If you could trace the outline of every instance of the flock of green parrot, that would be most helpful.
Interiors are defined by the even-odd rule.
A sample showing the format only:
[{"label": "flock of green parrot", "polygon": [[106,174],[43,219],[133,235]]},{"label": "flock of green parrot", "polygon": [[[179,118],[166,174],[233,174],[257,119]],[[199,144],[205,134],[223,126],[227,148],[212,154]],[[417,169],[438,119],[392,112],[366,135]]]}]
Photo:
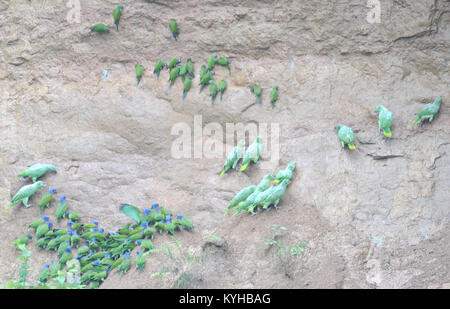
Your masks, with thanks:
[{"label": "flock of green parrot", "polygon": [[[156,232],[173,234],[178,230],[190,230],[194,227],[190,220],[181,215],[172,220],[172,212],[154,203],[151,209],[146,209],[142,212],[135,206],[127,204],[120,205],[120,211],[134,220],[135,224],[128,224],[117,231],[105,233],[103,228],[99,228],[97,220],[86,224],[81,224],[79,215],[68,210],[66,197],[62,195],[56,208],[56,222],[67,219],[68,229],[54,228],[48,216],[43,216],[31,223],[28,227],[35,230],[36,246],[48,250],[58,251],[58,260],[44,266],[39,275],[39,281],[43,283],[56,276],[70,260],[77,260],[80,265],[80,283],[96,288],[105,280],[111,270],[117,268],[119,273],[126,273],[131,267],[130,252],[137,246],[141,246],[136,256],[136,269],[143,270],[147,256],[153,248],[152,240]],[[245,210],[254,215],[257,208],[266,209],[272,205],[276,208],[291,181],[296,164],[292,162],[276,175],[267,174],[257,186],[253,185],[242,189],[234,196],[224,215],[234,208],[238,208],[233,216]],[[37,180],[48,172],[56,172],[55,166],[47,164],[35,164],[16,176],[32,180],[32,184],[23,186],[13,197],[8,210],[21,201],[27,209],[30,197],[47,184]],[[244,152],[245,140],[240,140],[227,157],[221,173],[221,177],[231,169],[237,169],[238,162],[242,160],[240,170],[244,172],[250,163],[258,163],[263,147],[262,140],[259,136]],[[194,64],[190,58],[185,63],[181,63],[181,58],[175,57],[167,63],[161,60],[156,63],[153,72],[159,78],[161,71],[166,67],[169,71],[170,89],[180,75],[183,82],[183,100],[187,97],[194,76]],[[208,84],[213,105],[219,92],[221,101],[227,86],[226,80],[222,80],[216,85],[213,80],[215,64],[223,66],[231,72],[230,63],[226,57],[212,54],[206,65],[202,65],[199,74],[201,90]],[[375,110],[379,112],[379,128],[387,138],[392,138],[391,126],[393,121],[392,112],[382,105],[378,105]],[[412,123],[416,124],[426,120],[431,122],[439,110],[442,98],[438,97],[433,103],[427,104],[415,115],[419,117]],[[347,145],[350,150],[356,150],[354,133],[350,127],[338,123],[335,127],[343,149]],[[52,188],[42,196],[39,207],[41,213],[52,204],[56,189]],[[118,32],[123,6],[119,5],[113,11],[114,22]],[[176,19],[171,19],[169,25],[170,30],[175,40],[180,35]],[[90,28],[92,32],[109,33],[109,28],[104,23],[99,23]],[[257,103],[261,105],[262,87],[254,86],[249,89],[257,97]],[[136,63],[135,70],[138,86],[144,73],[144,67]],[[13,245],[27,244],[33,236],[27,235],[14,240]],[[278,98],[278,85],[271,89],[270,98],[273,107]],[[71,251],[77,247],[76,255]],[[82,239],[85,243],[81,246]]]},{"label": "flock of green parrot", "polygon": [[[80,216],[76,213],[68,210],[66,196],[62,195],[56,207],[56,218],[57,224],[66,219],[68,228],[54,228],[53,223],[49,221],[49,216],[44,215],[32,222],[27,228],[35,230],[36,246],[48,251],[57,251],[59,260],[54,260],[42,268],[39,274],[39,282],[44,285],[49,279],[57,277],[59,272],[69,263],[79,263],[79,270],[78,282],[92,288],[97,288],[106,278],[113,269],[117,268],[118,273],[126,273],[131,267],[130,253],[135,247],[140,246],[136,256],[136,268],[142,271],[145,266],[147,256],[153,248],[152,241],[156,232],[173,234],[177,231],[194,229],[192,221],[180,214],[173,218],[172,212],[156,203],[152,205],[151,209],[146,208],[142,212],[135,206],[123,203],[120,207],[120,211],[134,220],[135,224],[128,224],[114,232],[105,232],[103,228],[99,228],[97,220],[86,224],[80,223]],[[49,172],[56,172],[56,168],[52,165],[44,164],[36,164],[21,172],[18,177],[32,180],[33,184],[23,186],[12,199],[9,209],[20,201],[29,209],[28,199],[47,184],[36,180]],[[57,189],[52,188],[41,196],[40,213],[44,212],[46,208],[50,206]],[[12,243],[16,248],[20,244],[27,245],[32,238],[31,234],[17,238]],[[76,247],[76,256],[73,251]]]}]

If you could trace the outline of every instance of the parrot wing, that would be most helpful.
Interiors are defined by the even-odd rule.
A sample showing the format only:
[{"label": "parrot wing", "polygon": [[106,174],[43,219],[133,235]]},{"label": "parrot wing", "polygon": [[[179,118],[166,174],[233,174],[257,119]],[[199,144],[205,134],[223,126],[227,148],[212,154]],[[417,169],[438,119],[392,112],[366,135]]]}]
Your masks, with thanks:
[{"label": "parrot wing", "polygon": [[139,224],[142,222],[142,215],[140,210],[136,207],[132,205],[126,204],[121,204],[120,207],[120,211],[131,218]]}]

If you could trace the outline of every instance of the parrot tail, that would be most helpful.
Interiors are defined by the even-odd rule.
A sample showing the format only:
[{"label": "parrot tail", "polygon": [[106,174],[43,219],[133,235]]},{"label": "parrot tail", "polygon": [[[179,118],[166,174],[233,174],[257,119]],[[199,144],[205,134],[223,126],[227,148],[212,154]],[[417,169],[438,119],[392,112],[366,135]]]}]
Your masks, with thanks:
[{"label": "parrot tail", "polygon": [[350,150],[355,150],[356,148],[356,146],[352,144],[349,144],[348,146]]},{"label": "parrot tail", "polygon": [[187,92],[183,92],[182,100],[186,100],[185,99],[187,95]]},{"label": "parrot tail", "polygon": [[240,171],[245,171],[245,170],[249,164],[250,162],[246,164],[241,166]]},{"label": "parrot tail", "polygon": [[272,182],[276,184],[281,182],[279,181],[281,180],[277,180],[277,179]]},{"label": "parrot tail", "polygon": [[175,40],[177,41],[177,34],[178,33],[174,32],[172,33]]},{"label": "parrot tail", "polygon": [[415,124],[419,123],[421,119],[419,118],[421,117],[417,118],[414,122],[413,120],[413,124]]},{"label": "parrot tail", "polygon": [[392,133],[391,133],[390,129],[385,129],[387,130],[383,129],[383,132],[384,136],[389,137],[387,138],[391,138],[392,137]]},{"label": "parrot tail", "polygon": [[221,93],[220,97],[220,101],[224,100],[223,99],[223,93]]},{"label": "parrot tail", "polygon": [[261,104],[261,97],[258,97],[257,99],[257,103],[260,104]]},{"label": "parrot tail", "polygon": [[141,79],[141,77],[137,77],[137,86],[139,86]]},{"label": "parrot tail", "polygon": [[216,97],[217,96],[212,96],[212,102],[210,102],[214,105]]},{"label": "parrot tail", "polygon": [[223,170],[220,175],[221,178],[225,173],[225,170]]},{"label": "parrot tail", "polygon": [[118,32],[119,30],[119,23],[118,22],[114,23],[116,24],[116,28]]}]

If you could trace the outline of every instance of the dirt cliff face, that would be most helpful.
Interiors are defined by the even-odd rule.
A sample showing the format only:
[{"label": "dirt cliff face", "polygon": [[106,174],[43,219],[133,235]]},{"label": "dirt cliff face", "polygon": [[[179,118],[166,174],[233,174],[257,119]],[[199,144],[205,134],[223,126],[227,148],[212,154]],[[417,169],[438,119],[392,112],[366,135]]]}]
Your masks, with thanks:
[{"label": "dirt cliff face", "polygon": [[[77,1],[0,0],[0,202],[1,259],[0,279],[14,279],[17,254],[9,242],[27,233],[26,226],[39,215],[39,193],[31,199],[30,210],[17,205],[7,214],[8,202],[25,181],[14,177],[27,166],[38,162],[55,164],[58,172],[42,179],[67,197],[70,210],[78,212],[84,221],[97,219],[104,228],[112,231],[130,221],[117,210],[123,201],[143,208],[157,202],[192,219],[196,231],[177,234],[175,239],[163,235],[154,240],[157,248],[171,248],[171,256],[159,251],[150,256],[144,273],[133,270],[122,277],[113,272],[101,287],[112,288],[153,288],[177,286],[195,288],[441,288],[449,285],[450,122],[449,99],[450,1],[381,1],[379,20],[373,20],[365,1],[218,1],[122,1],[124,9],[118,33],[113,26],[112,11],[117,1],[81,1],[79,15],[71,15]],[[171,155],[172,129],[178,122],[193,126],[195,116],[201,116],[203,125],[214,122],[225,128],[227,123],[279,124],[280,158],[270,170],[252,166],[244,173],[230,172],[219,178],[225,158],[176,159]],[[194,60],[196,73],[212,53],[227,56],[231,62],[231,77],[225,68],[217,68],[214,80],[226,79],[229,85],[223,99],[212,106],[207,88],[200,94],[197,75],[186,99],[182,101],[182,84],[179,78],[169,92],[168,73],[164,71],[158,81],[152,71],[156,61],[179,57]],[[278,209],[252,215],[223,216],[230,200],[242,187],[258,183],[266,173],[275,173],[292,161],[296,163],[295,175]],[[288,228],[280,239],[284,245],[307,244],[297,257],[276,254],[278,250],[264,245],[274,223]],[[439,114],[431,124],[413,125],[414,113],[438,96],[443,97]],[[393,139],[386,139],[379,132],[375,106],[382,103],[394,114]],[[342,150],[333,127],[340,122],[354,128],[357,151]],[[41,267],[55,257],[51,253],[33,249],[29,276],[36,278]],[[109,35],[91,34],[88,28],[99,21],[111,27]],[[248,87],[255,85],[263,87],[263,105],[258,105]],[[169,18],[176,18],[181,31],[175,42],[168,28]],[[270,88],[279,85],[279,100],[272,110],[269,99]],[[146,68],[138,88],[133,65],[138,62]],[[203,135],[205,145],[216,137]],[[54,207],[46,211],[54,217]]]}]

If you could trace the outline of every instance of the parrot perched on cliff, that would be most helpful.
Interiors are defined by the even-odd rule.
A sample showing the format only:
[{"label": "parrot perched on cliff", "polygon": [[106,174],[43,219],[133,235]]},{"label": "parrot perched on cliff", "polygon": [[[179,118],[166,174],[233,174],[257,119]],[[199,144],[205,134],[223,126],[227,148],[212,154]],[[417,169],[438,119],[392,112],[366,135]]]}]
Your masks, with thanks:
[{"label": "parrot perched on cliff", "polygon": [[41,177],[48,172],[56,172],[56,169],[54,165],[46,164],[42,164],[38,163],[33,165],[29,167],[25,170],[20,173],[17,177],[31,178],[33,182],[33,183],[37,181],[37,179]]},{"label": "parrot perched on cliff", "polygon": [[285,179],[283,180],[282,180],[281,184],[278,185],[270,188],[270,191],[268,195],[262,202],[263,209],[267,209],[269,206],[273,204],[276,209],[278,204],[279,203],[281,198],[284,194],[288,185],[289,185],[290,181],[289,179]]},{"label": "parrot perched on cliff", "polygon": [[165,68],[163,67],[167,67],[167,65],[164,61],[160,60],[155,64],[155,65],[154,69],[153,74],[156,74],[157,75],[157,79],[159,79],[160,73],[161,70]]},{"label": "parrot perched on cliff", "polygon": [[195,78],[194,69],[194,64],[191,59],[192,58],[188,58],[187,61],[186,66],[187,64],[187,71],[188,73],[192,79]]},{"label": "parrot perched on cliff", "polygon": [[295,169],[295,163],[291,162],[292,163],[289,163],[285,169],[278,172],[274,181],[274,183],[279,183],[286,179],[289,180],[291,180],[293,173],[293,172]]},{"label": "parrot perched on cliff", "polygon": [[220,93],[220,99],[222,102],[223,96],[223,95],[227,87],[227,83],[226,81],[222,79],[218,84],[218,88]]},{"label": "parrot perched on cliff", "polygon": [[43,212],[44,208],[49,207],[50,204],[53,198],[53,196],[56,192],[56,189],[52,188],[42,196],[40,204],[39,203],[40,208],[40,212]]},{"label": "parrot perched on cliff", "polygon": [[141,251],[137,251],[136,260],[136,269],[140,269],[138,270],[143,271],[146,261],[146,253],[142,254]]},{"label": "parrot perched on cliff", "polygon": [[275,103],[278,99],[278,86],[276,86],[272,88],[270,95],[271,103],[273,109],[275,107]]},{"label": "parrot perched on cliff", "polygon": [[184,100],[186,98],[187,94],[189,91],[191,87],[192,81],[190,76],[189,76],[184,80],[183,85],[183,94],[182,99]]},{"label": "parrot perched on cliff", "polygon": [[201,80],[203,77],[207,72],[206,66],[204,65],[202,65],[200,70],[199,73],[199,79]]},{"label": "parrot perched on cliff", "polygon": [[253,144],[250,145],[247,149],[244,156],[242,161],[242,165],[240,171],[245,171],[245,170],[252,160],[255,165],[259,160],[262,150],[263,150],[262,139],[261,137],[257,136],[256,139]]},{"label": "parrot perched on cliff", "polygon": [[177,57],[172,58],[169,62],[167,67],[170,70],[174,68],[180,63],[181,63],[181,58]]},{"label": "parrot perched on cliff", "polygon": [[39,279],[38,277],[39,282],[44,283],[49,279],[50,271],[50,266],[49,264],[45,264],[43,268],[41,270],[39,274]]},{"label": "parrot perched on cliff", "polygon": [[237,145],[237,146],[233,148],[231,152],[228,155],[222,171],[220,175],[221,178],[230,168],[231,168],[235,169],[239,161],[243,156],[243,149],[245,145],[245,140],[240,140]]},{"label": "parrot perched on cliff", "polygon": [[251,92],[255,94],[257,98],[257,103],[260,104],[261,104],[261,100],[262,88],[258,86],[255,86],[250,88]]},{"label": "parrot perched on cliff", "polygon": [[179,75],[181,76],[183,82],[184,82],[186,74],[187,74],[187,65],[186,63],[182,63],[180,67],[180,71]]},{"label": "parrot perched on cliff", "polygon": [[7,210],[9,211],[15,204],[21,201],[26,208],[32,207],[28,203],[29,198],[38,190],[46,185],[43,181],[38,181],[34,183],[29,185],[23,186],[14,196]]},{"label": "parrot perched on cliff", "polygon": [[209,84],[212,79],[213,75],[214,75],[214,71],[209,71],[202,76],[200,80],[200,84],[198,85],[201,85],[200,92],[202,91],[205,86]]},{"label": "parrot perched on cliff", "polygon": [[438,112],[440,107],[441,102],[441,98],[437,97],[433,103],[426,104],[418,113],[415,114],[419,117],[412,124],[416,124],[423,121],[424,120],[428,119],[430,123],[431,123],[434,117]]},{"label": "parrot perched on cliff", "polygon": [[175,39],[176,41],[179,34],[179,31],[177,23],[175,19],[171,19],[169,23],[169,27],[172,34]]},{"label": "parrot perched on cliff", "polygon": [[11,243],[13,245],[16,247],[19,245],[24,244],[22,245],[27,245],[30,239],[32,239],[32,236],[30,235],[25,235],[27,236],[23,236],[18,238]]},{"label": "parrot perched on cliff", "polygon": [[60,201],[57,206],[56,211],[57,222],[60,222],[61,219],[64,218],[65,214],[66,214],[67,208],[66,196],[64,195],[62,195],[60,199]]},{"label": "parrot perched on cliff", "polygon": [[144,240],[139,240],[138,243],[139,244],[141,245],[142,250],[147,251],[149,251],[153,249],[153,244],[151,240],[149,239],[142,239]]},{"label": "parrot perched on cliff", "polygon": [[237,206],[238,206],[238,204],[244,201],[256,190],[256,186],[252,185],[254,186],[251,186],[244,188],[237,193],[232,200],[229,205],[228,208],[224,214],[225,217],[231,209]]},{"label": "parrot perched on cliff", "polygon": [[375,110],[379,112],[379,120],[378,122],[379,126],[379,130],[383,131],[384,136],[388,137],[392,137],[391,128],[390,128],[392,124],[393,119],[392,114],[389,110],[382,105],[378,105]]},{"label": "parrot perched on cliff", "polygon": [[69,246],[67,246],[64,252],[59,260],[60,267],[61,271],[62,269],[68,261],[72,259],[73,253],[72,255],[71,247]]},{"label": "parrot perched on cliff", "polygon": [[231,71],[230,64],[229,60],[224,56],[220,56],[215,62],[215,63],[225,67],[229,70],[229,74],[231,75]]},{"label": "parrot perched on cliff", "polygon": [[135,65],[136,80],[137,78],[137,85],[139,85],[143,75],[144,67],[137,63]]},{"label": "parrot perched on cliff", "polygon": [[36,230],[36,235],[35,233],[36,239],[42,238],[40,237],[44,236],[52,227],[54,225],[50,222],[45,222],[45,223],[40,225]]},{"label": "parrot perched on cliff", "polygon": [[180,67],[178,66],[174,68],[170,71],[169,79],[170,83],[169,87],[170,89],[173,85],[176,79],[179,75],[180,71]]},{"label": "parrot perched on cliff", "polygon": [[131,265],[130,253],[129,252],[125,252],[123,255],[123,259],[124,258],[122,262],[118,267],[118,271],[119,275],[121,272],[122,274],[126,273],[130,269]]},{"label": "parrot perched on cliff", "polygon": [[246,210],[253,204],[258,195],[265,191],[270,187],[272,182],[275,178],[276,177],[272,174],[266,174],[256,188],[253,193],[248,196],[246,200],[241,202],[238,204],[238,208],[237,211],[232,215],[234,216],[241,212],[241,211]]},{"label": "parrot perched on cliff", "polygon": [[355,139],[353,132],[351,128],[344,125],[339,124],[335,126],[335,130],[337,130],[339,139],[340,139],[342,148],[344,148],[346,144],[350,150],[355,150],[356,148],[355,143],[354,145]]},{"label": "parrot perched on cliff", "polygon": [[121,5],[119,5],[114,9],[113,14],[114,22],[116,26],[117,31],[119,31],[119,24],[123,8],[123,6]]},{"label": "parrot perched on cliff", "polygon": [[210,87],[209,86],[210,95],[212,99],[211,103],[214,104],[218,91],[218,88],[216,84],[211,80],[209,81]]},{"label": "parrot perched on cliff", "polygon": [[43,216],[38,219],[33,221],[28,227],[28,228],[32,228],[36,230],[39,225],[43,224],[49,220],[49,217],[47,216]]},{"label": "parrot perched on cliff", "polygon": [[179,229],[181,230],[184,229],[188,230],[192,230],[194,227],[191,220],[181,215],[177,215],[177,219],[174,222],[175,226]]},{"label": "parrot perched on cliff", "polygon": [[216,61],[216,55],[214,52],[207,61],[207,65],[208,71],[212,71],[214,68]]},{"label": "parrot perched on cliff", "polygon": [[127,204],[121,204],[120,207],[120,211],[134,220],[137,224],[141,224],[144,220],[145,222],[145,216],[141,211],[140,209],[135,206]]},{"label": "parrot perched on cliff", "polygon": [[90,28],[91,32],[104,33],[109,33],[110,31],[108,27],[104,24],[103,23],[100,23],[96,24]]},{"label": "parrot perched on cliff", "polygon": [[66,251],[66,248],[69,247],[70,247],[70,240],[68,240],[61,242],[59,245],[57,250],[58,254],[58,258],[59,260]]}]

